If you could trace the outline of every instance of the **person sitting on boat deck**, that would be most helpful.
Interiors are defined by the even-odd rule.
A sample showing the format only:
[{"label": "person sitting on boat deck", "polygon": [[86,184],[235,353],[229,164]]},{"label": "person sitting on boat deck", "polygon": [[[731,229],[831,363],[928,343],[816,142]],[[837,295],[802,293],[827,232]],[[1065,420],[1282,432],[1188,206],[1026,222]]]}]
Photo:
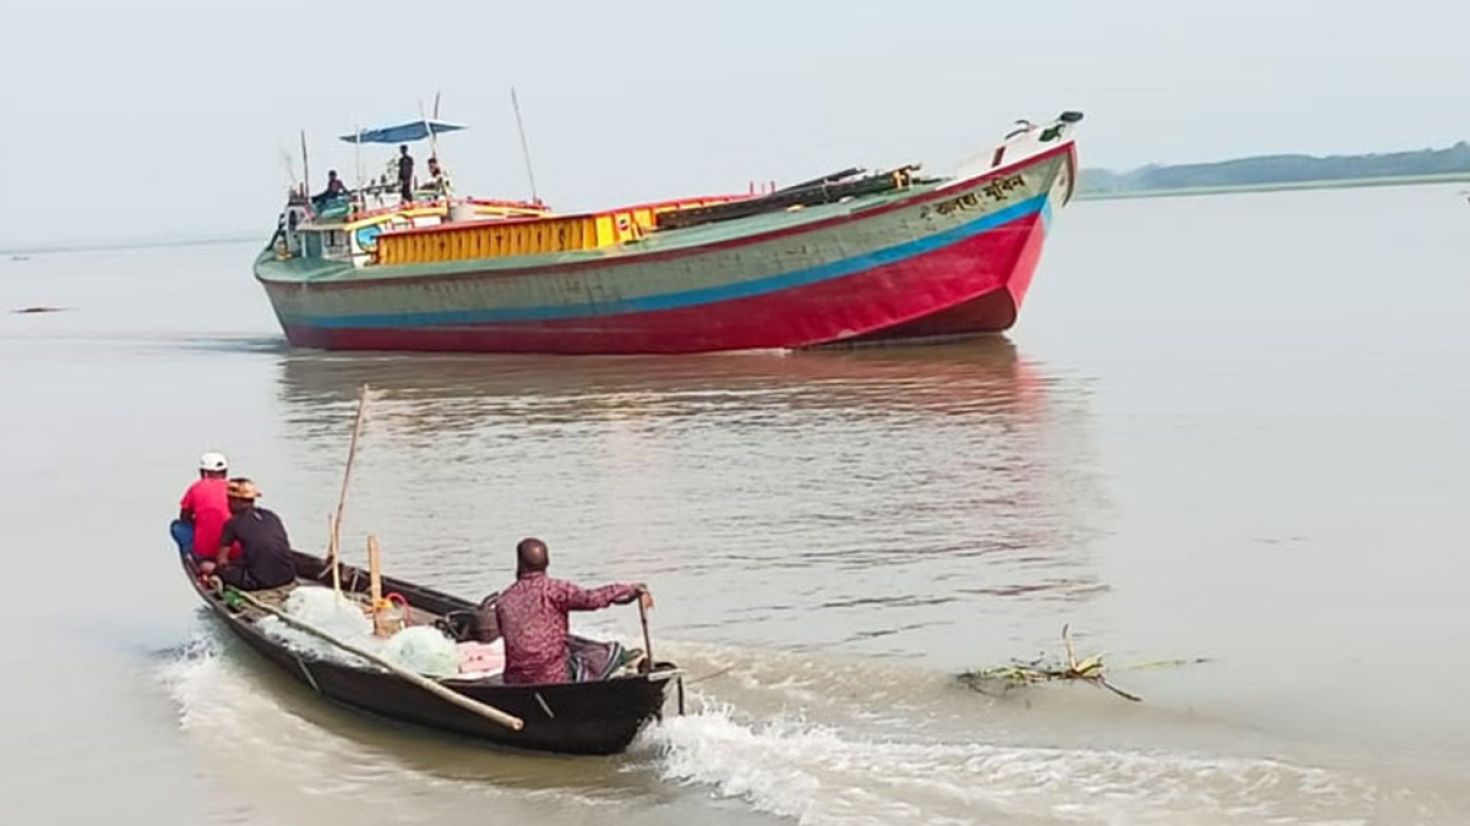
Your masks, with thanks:
[{"label": "person sitting on boat deck", "polygon": [[221,565],[206,561],[200,564],[200,573],[217,577],[224,583],[243,590],[260,590],[280,587],[294,582],[296,574],[288,536],[282,522],[273,512],[256,506],[255,501],[262,495],[252,481],[244,477],[229,480],[228,500],[232,518],[224,525],[219,541],[222,554],[233,543],[238,541],[243,551],[240,561]]},{"label": "person sitting on boat deck", "polygon": [[495,618],[504,641],[505,661],[503,679],[506,684],[548,684],[601,679],[637,655],[614,643],[597,643],[568,637],[568,612],[578,610],[596,610],[641,599],[647,609],[654,605],[649,590],[642,584],[611,584],[589,590],[548,576],[549,553],[545,542],[529,537],[517,545],[517,581],[498,596],[495,605]]},{"label": "person sitting on boat deck", "polygon": [[200,560],[213,559],[218,551],[223,527],[230,517],[227,494],[227,459],[223,454],[211,451],[203,454],[199,461],[199,478],[191,484],[181,499],[179,517],[171,526],[171,532],[182,553],[189,552]]},{"label": "person sitting on boat deck", "polygon": [[431,179],[427,187],[435,197],[448,197],[451,191],[451,183],[441,164],[436,157],[431,156],[428,161],[428,169]]},{"label": "person sitting on boat deck", "polygon": [[400,145],[400,155],[397,162],[397,170],[401,199],[406,203],[413,201],[413,173],[414,161],[408,150],[408,145]]},{"label": "person sitting on boat deck", "polygon": [[317,212],[321,212],[330,201],[338,198],[347,196],[349,192],[344,182],[340,179],[336,170],[329,170],[326,188],[322,193],[312,196],[312,206]]}]

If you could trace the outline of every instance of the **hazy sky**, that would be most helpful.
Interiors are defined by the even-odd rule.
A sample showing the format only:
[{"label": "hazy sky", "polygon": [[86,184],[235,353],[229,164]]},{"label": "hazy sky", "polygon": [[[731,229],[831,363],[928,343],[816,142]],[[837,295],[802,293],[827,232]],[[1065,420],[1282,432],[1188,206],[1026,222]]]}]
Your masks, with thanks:
[{"label": "hazy sky", "polygon": [[[515,197],[528,195],[507,88],[518,87],[542,197],[562,211],[704,192],[744,191],[750,179],[792,181],[849,165],[883,166],[918,160],[945,174],[958,159],[995,141],[1015,117],[1047,118],[1067,107],[1087,112],[1080,145],[1085,164],[1116,168],[1284,151],[1359,152],[1442,146],[1470,136],[1470,1],[1310,2],[1247,0],[1212,4],[1163,1],[995,3],[979,0],[666,2],[316,2],[312,0],[0,0],[0,247],[70,239],[270,232],[287,182],[283,152],[297,156],[298,128],[309,133],[315,190],[330,164],[353,179],[353,147],[333,139],[357,125],[409,119],[442,90],[442,116],[473,126],[440,142],[460,191]],[[370,171],[381,170],[388,148],[365,149]]]}]

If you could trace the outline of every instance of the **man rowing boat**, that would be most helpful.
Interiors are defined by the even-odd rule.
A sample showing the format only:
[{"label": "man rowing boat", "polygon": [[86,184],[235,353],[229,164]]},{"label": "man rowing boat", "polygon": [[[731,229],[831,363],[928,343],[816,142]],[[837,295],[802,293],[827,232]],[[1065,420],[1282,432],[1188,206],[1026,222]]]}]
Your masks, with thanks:
[{"label": "man rowing boat", "polygon": [[601,679],[640,654],[626,651],[616,643],[595,643],[578,639],[568,644],[568,612],[578,610],[598,610],[613,604],[628,604],[639,598],[645,608],[652,608],[653,600],[646,586],[640,583],[620,583],[589,589],[547,576],[549,553],[546,544],[539,539],[526,538],[517,545],[517,582],[500,594],[495,604],[495,617],[504,642],[506,664],[502,678],[506,684],[542,684]]}]

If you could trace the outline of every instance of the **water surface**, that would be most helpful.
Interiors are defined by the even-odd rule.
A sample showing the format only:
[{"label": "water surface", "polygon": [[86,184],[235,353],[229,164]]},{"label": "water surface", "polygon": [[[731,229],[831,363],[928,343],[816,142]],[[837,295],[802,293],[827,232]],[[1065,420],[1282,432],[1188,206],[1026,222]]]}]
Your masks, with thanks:
[{"label": "water surface", "polygon": [[[635,823],[1460,823],[1470,806],[1470,725],[1465,502],[1470,501],[1470,332],[1470,214],[1451,186],[1078,203],[1061,214],[1020,325],[1011,335],[954,346],[839,352],[602,359],[323,353],[287,350],[248,270],[253,244],[56,253],[0,263],[0,309],[53,304],[65,313],[0,316],[0,519],[9,529],[3,776],[16,822],[312,823],[350,811],[361,822],[584,822],[595,815]],[[180,578],[163,529],[202,449],[222,449],[263,488],[302,549],[320,548],[337,493],[358,384],[379,387],[350,494],[344,541],[352,554],[375,532],[392,572],[477,597],[509,580],[513,542],[531,533],[549,540],[557,574],[588,582],[638,578],[656,591],[655,646],[690,672],[696,713],[650,730],[624,757],[576,759],[503,752],[328,707],[220,634]],[[995,700],[955,685],[955,671],[1058,650],[1059,628],[1070,621],[1085,652],[1107,651],[1116,682],[1146,697],[1138,706],[1086,687],[1053,687]],[[588,632],[636,637],[636,615],[620,609],[577,618]],[[1189,668],[1127,668],[1176,656],[1212,660]]]}]

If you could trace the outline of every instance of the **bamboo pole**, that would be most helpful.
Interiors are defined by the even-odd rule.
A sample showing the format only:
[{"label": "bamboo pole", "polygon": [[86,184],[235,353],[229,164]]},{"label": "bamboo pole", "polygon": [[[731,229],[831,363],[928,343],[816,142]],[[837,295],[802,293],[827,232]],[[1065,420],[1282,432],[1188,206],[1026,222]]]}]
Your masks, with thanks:
[{"label": "bamboo pole", "polygon": [[340,593],[339,575],[337,569],[340,563],[340,533],[343,514],[356,451],[366,412],[369,390],[369,386],[365,383],[360,386],[358,408],[350,441],[349,450],[337,507],[330,526],[329,552],[329,564],[333,571],[334,588]]},{"label": "bamboo pole", "polygon": [[329,548],[328,555],[333,589],[337,597],[341,597],[340,566],[338,562],[338,555],[337,536],[334,529],[334,520],[332,515],[328,515],[327,524],[329,535]]},{"label": "bamboo pole", "polygon": [[361,648],[339,639],[323,631],[255,598],[246,592],[231,588],[226,592],[234,594],[252,606],[276,617],[288,625],[310,634],[374,664],[410,683],[455,705],[514,731],[521,731],[524,726],[523,720],[502,710],[453,691],[412,671],[405,669]]},{"label": "bamboo pole", "polygon": [[376,535],[369,535],[367,541],[367,548],[369,569],[370,597],[373,610],[377,612],[382,599],[380,548]]},{"label": "bamboo pole", "polygon": [[368,535],[367,548],[369,571],[369,601],[374,635],[380,637],[385,637],[391,635],[391,629],[385,624],[383,615],[385,606],[382,592],[380,547],[376,536]]}]

